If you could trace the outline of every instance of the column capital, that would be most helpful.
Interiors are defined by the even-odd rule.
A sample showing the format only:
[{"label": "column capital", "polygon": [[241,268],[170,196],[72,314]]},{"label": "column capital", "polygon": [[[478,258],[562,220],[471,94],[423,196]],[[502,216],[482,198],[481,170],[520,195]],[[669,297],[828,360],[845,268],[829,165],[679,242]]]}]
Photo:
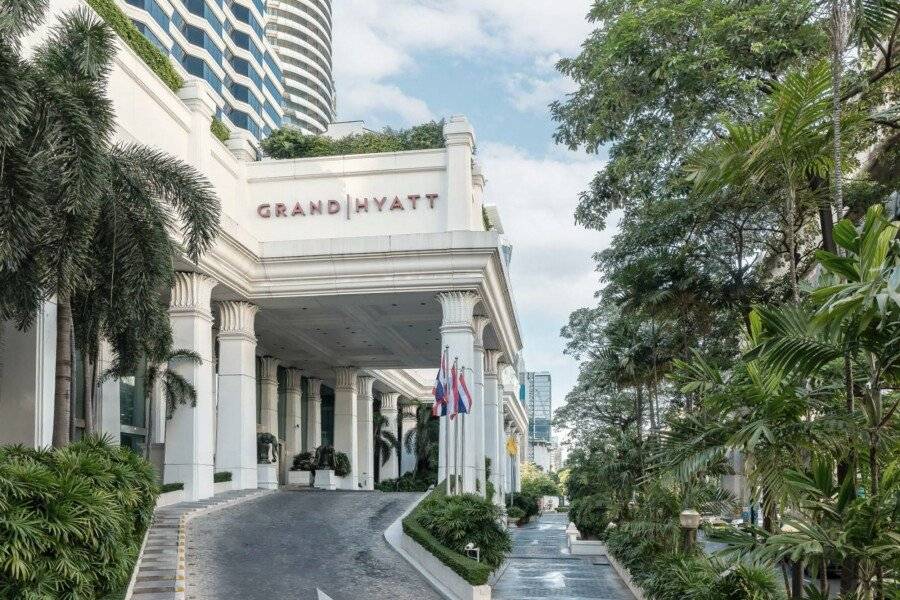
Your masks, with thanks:
[{"label": "column capital", "polygon": [[356,392],[357,390],[358,368],[349,366],[345,367],[338,367],[334,369],[336,376],[336,382],[335,389],[346,390]]},{"label": "column capital", "polygon": [[486,326],[490,323],[490,319],[486,316],[478,315],[473,318],[474,340],[473,345],[476,350],[483,350],[484,346],[483,337]]},{"label": "column capital", "polygon": [[486,377],[498,378],[499,370],[499,362],[504,353],[500,350],[493,349],[489,349],[485,351],[484,361],[485,365],[484,376]]},{"label": "column capital", "polygon": [[470,291],[441,292],[437,297],[442,307],[442,320],[441,331],[445,332],[460,329],[473,332],[473,311],[479,300],[478,294]]},{"label": "column capital", "polygon": [[398,402],[400,394],[395,392],[381,393],[381,413],[392,413],[396,414],[398,409]]},{"label": "column capital", "polygon": [[271,383],[277,383],[277,369],[281,362],[278,358],[266,355],[260,358],[260,366],[259,377],[260,381]]},{"label": "column capital", "polygon": [[212,290],[217,284],[216,280],[201,273],[180,271],[175,273],[170,302],[169,314],[174,316],[183,315],[192,315],[212,321],[212,316],[210,304]]},{"label": "column capital", "polygon": [[321,390],[322,380],[317,378],[308,378],[308,386],[309,400],[314,401],[321,402]]},{"label": "column capital", "polygon": [[359,399],[366,399],[373,400],[373,386],[375,381],[375,377],[367,375],[358,376],[358,381],[357,385],[358,395]]},{"label": "column capital", "polygon": [[466,117],[461,115],[455,115],[450,118],[448,122],[444,125],[443,132],[446,146],[465,145],[474,148],[476,142],[474,129]]},{"label": "column capital", "polygon": [[243,301],[218,301],[220,318],[218,338],[239,338],[256,343],[254,326],[255,316],[259,309],[256,305]]},{"label": "column capital", "polygon": [[216,114],[217,106],[213,97],[213,90],[210,84],[201,78],[195,77],[189,77],[184,80],[182,87],[178,90],[177,94],[184,104],[191,110],[201,115],[211,122],[212,116]]},{"label": "column capital", "polygon": [[418,412],[419,404],[410,404],[401,406],[401,413],[403,421],[414,421],[418,418],[417,414]]},{"label": "column capital", "polygon": [[294,391],[300,392],[301,388],[301,382],[302,370],[295,368],[287,368],[286,373],[285,390],[289,392]]}]

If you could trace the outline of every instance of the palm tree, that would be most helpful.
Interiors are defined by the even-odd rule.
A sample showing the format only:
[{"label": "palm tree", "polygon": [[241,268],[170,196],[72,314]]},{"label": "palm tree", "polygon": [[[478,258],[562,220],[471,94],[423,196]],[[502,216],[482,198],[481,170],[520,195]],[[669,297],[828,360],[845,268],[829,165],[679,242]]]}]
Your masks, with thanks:
[{"label": "palm tree", "polygon": [[[0,318],[15,318],[21,327],[29,325],[42,301],[55,294],[57,307],[56,377],[53,444],[58,447],[69,442],[73,347],[76,343],[86,358],[85,369],[93,369],[101,336],[110,341],[124,370],[131,370],[141,355],[159,361],[171,346],[171,333],[159,293],[171,285],[177,246],[168,229],[181,230],[183,253],[194,262],[211,244],[218,230],[219,203],[208,183],[190,167],[155,150],[137,145],[113,145],[114,115],[105,89],[115,47],[112,30],[85,8],[64,15],[28,61],[19,55],[19,38],[39,22],[46,4],[41,0],[26,0],[15,4],[15,11],[6,4],[0,7],[0,75],[4,92],[0,131],[0,240]],[[91,413],[95,386],[88,386]],[[14,91],[7,105],[6,89]]]},{"label": "palm tree", "polygon": [[429,473],[437,468],[438,444],[438,420],[432,418],[430,412],[427,407],[418,406],[416,422],[414,428],[404,434],[403,441],[406,451],[416,454],[416,465],[415,472],[420,475]]},{"label": "palm tree", "polygon": [[399,458],[401,446],[395,431],[391,431],[387,426],[389,423],[387,418],[382,413],[376,413],[373,420],[375,453],[380,459],[380,466],[382,467],[387,463],[390,458],[392,453],[396,452],[398,457],[397,466],[398,471],[397,476],[399,478],[401,466]]}]

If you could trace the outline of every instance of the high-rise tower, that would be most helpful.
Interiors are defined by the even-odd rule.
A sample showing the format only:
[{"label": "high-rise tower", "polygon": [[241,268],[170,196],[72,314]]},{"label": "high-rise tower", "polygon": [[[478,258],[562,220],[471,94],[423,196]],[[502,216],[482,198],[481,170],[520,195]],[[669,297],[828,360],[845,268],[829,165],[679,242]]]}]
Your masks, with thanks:
[{"label": "high-rise tower", "polygon": [[283,75],[280,63],[265,36],[267,13],[264,0],[117,0],[120,6],[144,35],[172,59],[178,69],[184,73],[205,79],[214,90],[218,117],[231,126],[246,130],[259,140],[282,125],[284,98]]},{"label": "high-rise tower", "polygon": [[267,7],[269,17],[266,26],[266,36],[280,59],[284,74],[284,122],[298,127],[308,133],[324,133],[335,117],[335,90],[332,71],[332,17],[331,0],[268,0]]}]

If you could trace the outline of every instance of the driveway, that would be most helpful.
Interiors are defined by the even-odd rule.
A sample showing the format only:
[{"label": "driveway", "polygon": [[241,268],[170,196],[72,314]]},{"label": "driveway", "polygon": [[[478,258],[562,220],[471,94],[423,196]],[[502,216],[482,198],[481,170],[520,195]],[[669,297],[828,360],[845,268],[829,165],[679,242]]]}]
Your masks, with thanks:
[{"label": "driveway", "polygon": [[538,520],[523,527],[512,527],[513,548],[508,565],[493,591],[493,600],[589,600],[634,600],[634,597],[604,557],[575,557],[568,553],[565,535],[568,519],[566,514],[547,513]]},{"label": "driveway", "polygon": [[209,600],[318,600],[317,588],[335,600],[440,600],[439,596],[418,573],[387,545],[382,532],[417,499],[418,494],[301,490],[282,490],[277,493],[193,520],[188,530],[187,598]]}]

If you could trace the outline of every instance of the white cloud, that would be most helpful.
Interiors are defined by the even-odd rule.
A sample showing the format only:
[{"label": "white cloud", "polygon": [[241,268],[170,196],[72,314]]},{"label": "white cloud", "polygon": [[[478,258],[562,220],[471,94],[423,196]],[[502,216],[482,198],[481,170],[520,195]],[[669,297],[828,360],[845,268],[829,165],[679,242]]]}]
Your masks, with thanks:
[{"label": "white cloud", "polygon": [[598,282],[591,254],[608,246],[613,233],[613,228],[603,232],[590,231],[574,225],[573,216],[579,195],[603,163],[595,157],[557,149],[544,157],[535,157],[513,146],[489,143],[479,148],[478,159],[482,162],[487,180],[486,201],[498,205],[506,234],[513,246],[511,275],[525,343],[526,367],[530,370],[551,370],[553,375],[553,406],[558,407],[577,379],[577,363],[561,354],[565,342],[559,338],[559,329],[567,323],[569,314],[575,309],[593,304]]},{"label": "white cloud", "polygon": [[[524,3],[517,0],[334,0],[334,60],[340,117],[349,119],[367,116],[354,111],[367,103],[353,99],[366,85],[385,84],[391,77],[416,69],[416,55],[425,52],[440,52],[461,57],[494,55],[499,59],[512,55],[528,58],[543,77],[529,76],[513,94],[518,110],[532,110],[562,85],[552,67],[559,56],[573,54],[590,29],[585,17],[590,4],[589,0],[530,0]],[[404,97],[398,107],[409,107],[416,96],[402,91]],[[408,125],[413,112],[407,111],[394,114]]]},{"label": "white cloud", "polygon": [[569,78],[560,76],[554,76],[547,78],[530,76],[522,73],[518,73],[507,80],[507,89],[514,107],[521,112],[533,112],[545,114],[548,106],[552,101],[560,98],[564,95],[570,93],[576,89],[574,82]]},{"label": "white cloud", "polygon": [[345,114],[364,115],[373,127],[383,123],[388,124],[392,119],[388,116],[395,116],[407,124],[423,123],[436,117],[425,102],[405,93],[397,86],[366,82],[361,82],[354,87],[354,93],[338,99],[345,110]]}]

